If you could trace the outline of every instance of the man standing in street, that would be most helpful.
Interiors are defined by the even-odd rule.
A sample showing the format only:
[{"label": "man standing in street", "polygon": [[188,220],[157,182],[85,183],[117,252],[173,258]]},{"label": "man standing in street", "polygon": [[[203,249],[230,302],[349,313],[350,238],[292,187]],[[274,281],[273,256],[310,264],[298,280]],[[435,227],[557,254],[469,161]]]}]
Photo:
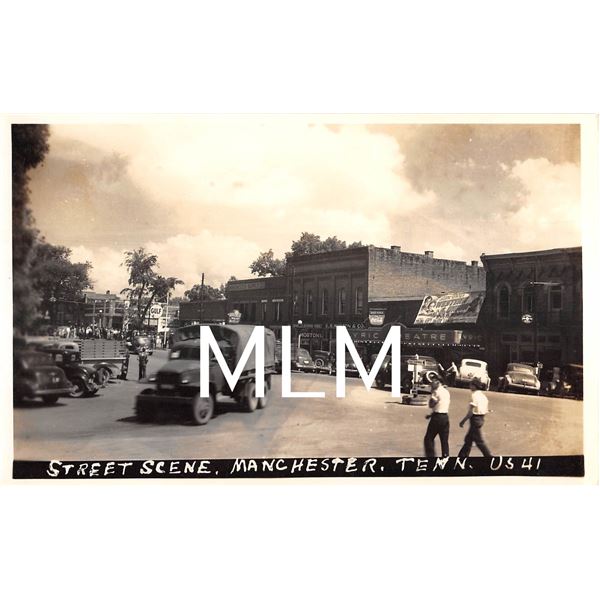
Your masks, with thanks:
[{"label": "man standing in street", "polygon": [[441,444],[442,453],[442,457],[445,458],[449,456],[449,421],[448,412],[450,404],[450,394],[448,390],[441,382],[438,378],[434,378],[431,383],[432,389],[432,395],[428,405],[432,409],[432,413],[426,416],[429,422],[424,439],[425,453],[427,457],[436,457],[434,444],[435,437],[439,435]]},{"label": "man standing in street", "polygon": [[485,442],[482,435],[482,430],[484,423],[485,416],[488,412],[488,398],[482,391],[486,386],[479,379],[474,379],[470,382],[471,400],[467,414],[460,423],[461,429],[468,419],[470,423],[469,431],[465,437],[464,444],[459,453],[459,457],[469,457],[473,442],[477,445],[484,457],[491,457],[492,455]]},{"label": "man standing in street", "polygon": [[141,346],[138,350],[139,374],[139,380],[145,379],[146,375],[146,370],[148,359],[148,354],[145,346]]}]

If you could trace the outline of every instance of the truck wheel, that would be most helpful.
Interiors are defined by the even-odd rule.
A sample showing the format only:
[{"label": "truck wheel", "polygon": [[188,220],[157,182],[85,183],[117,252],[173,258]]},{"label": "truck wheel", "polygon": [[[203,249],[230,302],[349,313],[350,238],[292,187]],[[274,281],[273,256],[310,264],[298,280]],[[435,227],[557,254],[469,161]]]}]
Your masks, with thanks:
[{"label": "truck wheel", "polygon": [[73,386],[73,390],[70,392],[69,396],[75,398],[79,398],[83,397],[86,393],[86,386],[84,381],[80,378],[76,378],[71,382]]},{"label": "truck wheel", "polygon": [[271,378],[269,375],[265,380],[265,395],[261,398],[257,398],[257,409],[264,409],[267,405],[269,401],[272,394]]},{"label": "truck wheel", "polygon": [[102,367],[100,368],[99,368],[96,374],[96,380],[100,387],[105,387],[107,383],[110,378],[110,373],[107,368]]},{"label": "truck wheel", "polygon": [[245,412],[254,412],[258,405],[258,400],[259,400],[256,396],[255,381],[248,381],[244,387],[242,399],[242,406]]},{"label": "truck wheel", "polygon": [[54,404],[58,401],[60,396],[56,395],[50,395],[42,398],[43,402],[46,404],[51,405],[49,404]]},{"label": "truck wheel", "polygon": [[213,415],[214,411],[214,399],[212,393],[208,398],[204,398],[197,394],[194,398],[191,407],[191,411],[192,421],[197,425],[204,425],[209,422]]}]

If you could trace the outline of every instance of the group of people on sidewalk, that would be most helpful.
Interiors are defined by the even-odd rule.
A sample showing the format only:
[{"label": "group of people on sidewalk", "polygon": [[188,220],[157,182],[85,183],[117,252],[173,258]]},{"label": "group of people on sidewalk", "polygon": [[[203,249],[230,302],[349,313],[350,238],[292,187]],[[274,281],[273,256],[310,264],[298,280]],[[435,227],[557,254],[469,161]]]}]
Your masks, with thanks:
[{"label": "group of people on sidewalk", "polygon": [[[448,388],[438,379],[433,379],[432,384],[432,394],[428,405],[433,411],[425,417],[429,422],[424,439],[425,453],[427,457],[435,457],[435,439],[438,435],[441,443],[442,457],[449,457],[449,438],[450,424],[448,414],[451,400]],[[464,439],[464,443],[459,453],[459,457],[468,457],[474,442],[485,457],[491,457],[492,455],[484,440],[482,431],[489,404],[487,396],[483,392],[485,385],[475,378],[470,384],[471,396],[468,412],[459,424],[461,428],[469,421],[469,429]]]}]

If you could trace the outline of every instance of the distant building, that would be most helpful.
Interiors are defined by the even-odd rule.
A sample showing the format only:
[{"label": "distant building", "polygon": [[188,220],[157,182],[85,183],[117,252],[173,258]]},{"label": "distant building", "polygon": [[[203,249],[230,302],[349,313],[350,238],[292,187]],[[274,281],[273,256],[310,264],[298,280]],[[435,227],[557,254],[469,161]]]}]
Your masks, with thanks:
[{"label": "distant building", "polygon": [[508,362],[539,362],[547,367],[573,363],[583,364],[582,250],[581,246],[540,251],[481,256],[487,276],[486,300],[481,315],[487,338],[486,346],[491,369],[496,374],[502,373]]}]

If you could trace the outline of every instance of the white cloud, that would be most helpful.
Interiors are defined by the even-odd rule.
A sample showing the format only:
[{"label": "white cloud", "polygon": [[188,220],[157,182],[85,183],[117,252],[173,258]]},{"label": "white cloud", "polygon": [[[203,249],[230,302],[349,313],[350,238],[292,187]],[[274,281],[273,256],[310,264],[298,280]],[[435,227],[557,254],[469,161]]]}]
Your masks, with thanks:
[{"label": "white cloud", "polygon": [[[259,247],[235,236],[217,235],[207,231],[201,231],[198,235],[192,236],[183,234],[171,237],[162,242],[149,242],[144,248],[159,257],[159,266],[157,271],[164,276],[174,276],[184,281],[184,285],[176,289],[175,293],[180,294],[201,281],[201,273],[205,272],[205,283],[216,286],[226,282],[231,275],[243,277],[248,275],[247,268],[250,262],[247,257],[256,257],[260,251]],[[101,291],[109,290],[118,293],[127,286],[128,273],[125,267],[121,265],[125,258],[124,253],[128,248],[117,250],[105,247],[94,249],[83,246],[72,248],[72,260],[79,262],[90,261],[93,266],[91,277],[94,282],[94,290]]]},{"label": "white cloud", "polygon": [[554,164],[544,158],[538,158],[514,162],[511,171],[511,176],[517,178],[523,184],[524,192],[518,197],[518,208],[507,220],[507,224],[513,233],[516,242],[524,249],[536,249],[581,245],[581,220],[580,171],[578,167],[571,163]]},{"label": "white cloud", "polygon": [[[251,119],[207,120],[187,120],[147,125],[115,126],[54,126],[56,135],[78,139],[110,153],[116,152],[129,157],[128,174],[145,195],[163,209],[171,231],[194,236],[201,229],[208,229],[216,238],[222,234],[237,236],[264,250],[271,247],[280,255],[303,230],[353,241],[380,244],[391,243],[390,220],[411,214],[434,202],[433,192],[417,192],[404,174],[404,158],[395,139],[388,135],[372,132],[362,125],[344,126],[334,130],[322,125],[308,125],[305,121],[271,119],[264,121]],[[248,264],[255,256],[245,256],[244,261]]]}]

